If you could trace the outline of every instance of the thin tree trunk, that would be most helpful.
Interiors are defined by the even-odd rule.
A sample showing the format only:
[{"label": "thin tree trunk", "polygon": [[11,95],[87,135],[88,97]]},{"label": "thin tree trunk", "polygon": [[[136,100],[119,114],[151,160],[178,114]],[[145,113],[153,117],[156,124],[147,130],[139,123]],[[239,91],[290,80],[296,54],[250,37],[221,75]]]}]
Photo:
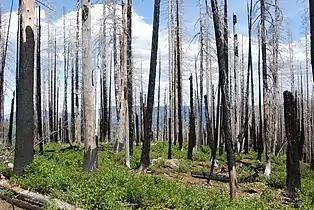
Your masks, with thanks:
[{"label": "thin tree trunk", "polygon": [[189,134],[188,151],[188,159],[192,160],[193,149],[196,143],[195,126],[195,120],[193,104],[193,80],[192,73],[190,77],[189,76],[190,84],[190,105],[189,122]]},{"label": "thin tree trunk", "polygon": [[270,146],[269,133],[269,94],[268,90],[267,73],[267,60],[266,55],[267,57],[266,50],[266,41],[265,14],[265,0],[261,0],[260,4],[261,10],[261,27],[262,57],[263,81],[263,117],[264,121],[263,126],[263,138],[265,143],[266,149],[266,162],[265,175],[269,178],[270,178],[271,170],[271,161],[270,156],[271,150]]},{"label": "thin tree trunk", "polygon": [[12,136],[13,132],[13,128],[14,114],[14,104],[15,92],[14,90],[13,95],[11,103],[10,119],[9,124],[8,139],[8,144],[11,145],[13,144]]},{"label": "thin tree trunk", "polygon": [[65,12],[63,11],[64,16],[63,17],[64,43],[64,114],[63,118],[65,129],[64,128],[65,136],[64,142],[68,143],[69,141],[69,131],[68,114],[68,106],[67,101],[68,96],[67,92],[68,86],[68,71],[67,64],[66,47],[66,39],[65,22]]},{"label": "thin tree trunk", "polygon": [[180,38],[180,34],[179,32],[180,28],[179,9],[179,0],[176,0],[176,41],[177,55],[176,53],[177,59],[177,81],[178,89],[177,93],[178,107],[178,115],[179,131],[178,135],[179,149],[182,150],[183,146],[183,132],[182,113],[182,94],[181,75],[181,60]]},{"label": "thin tree trunk", "polygon": [[37,69],[36,73],[37,73],[36,79],[37,89],[36,87],[37,92],[36,103],[37,110],[37,114],[38,126],[37,124],[38,130],[38,137],[41,142],[39,144],[39,153],[42,154],[43,154],[43,141],[41,140],[43,135],[42,128],[42,117],[41,98],[41,18],[41,7],[39,6],[38,12],[39,10],[38,24],[38,28],[37,47],[37,55],[36,64]]},{"label": "thin tree trunk", "polygon": [[310,36],[311,42],[311,60],[312,68],[312,72],[313,82],[314,80],[314,2],[311,1],[313,0],[309,0],[309,4],[310,26],[310,32],[311,32],[310,34],[311,38]]},{"label": "thin tree trunk", "polygon": [[127,92],[128,112],[128,120],[129,138],[130,154],[133,154],[134,134],[134,119],[133,114],[134,116],[133,109],[133,78],[132,57],[132,0],[127,0]]},{"label": "thin tree trunk", "polygon": [[199,87],[199,94],[200,94],[198,99],[199,101],[199,122],[198,129],[199,135],[198,146],[202,144],[203,144],[203,126],[202,122],[203,106],[203,73],[204,51],[204,39],[203,30],[202,11],[201,13],[202,9],[201,0],[199,0],[200,8],[200,67],[199,82],[200,80]]},{"label": "thin tree trunk", "polygon": [[160,112],[159,114],[160,106],[160,87],[161,71],[161,56],[159,52],[159,66],[158,81],[158,99],[156,100],[158,100],[157,104],[158,102],[157,109],[157,120],[156,125],[157,129],[156,127],[157,131],[156,138],[158,140],[160,140],[159,135],[159,120],[160,116],[159,118]]},{"label": "thin tree trunk", "polygon": [[264,150],[263,139],[263,133],[262,108],[262,96],[261,77],[261,67],[260,56],[261,58],[260,52],[261,50],[260,31],[261,33],[260,28],[259,26],[258,33],[258,76],[259,102],[259,121],[258,144],[258,156],[257,158],[260,162],[262,159],[262,154]]}]

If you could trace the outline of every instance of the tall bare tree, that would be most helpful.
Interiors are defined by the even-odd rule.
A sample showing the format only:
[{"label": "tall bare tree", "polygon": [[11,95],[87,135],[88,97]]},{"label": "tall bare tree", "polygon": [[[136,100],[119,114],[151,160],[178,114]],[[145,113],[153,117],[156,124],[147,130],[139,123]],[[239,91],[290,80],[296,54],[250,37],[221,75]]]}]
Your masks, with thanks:
[{"label": "tall bare tree", "polygon": [[39,5],[38,12],[39,16],[38,17],[38,25],[37,44],[37,50],[36,69],[36,85],[36,100],[37,116],[37,120],[38,137],[40,142],[39,146],[41,155],[43,152],[43,143],[42,138],[43,134],[42,127],[42,120],[41,95],[41,8]]},{"label": "tall bare tree", "polygon": [[[218,9],[217,0],[211,0],[211,4],[213,15],[214,21],[214,25],[216,41],[216,45],[218,61],[219,71],[219,82],[221,86],[221,91],[223,111],[223,125],[224,131],[227,156],[229,174],[230,186],[230,198],[237,198],[237,186],[236,188],[237,183],[235,166],[234,161],[234,155],[232,143],[231,125],[230,106],[229,96],[227,75],[228,75],[227,61],[228,53],[228,49],[226,49],[226,42],[225,38],[228,37],[225,33],[228,31],[227,27],[221,19]],[[226,13],[226,7],[225,9],[225,20],[227,15]],[[227,5],[227,1],[225,0],[225,8]]]},{"label": "tall bare tree", "polygon": [[266,5],[265,0],[261,0],[260,2],[261,18],[261,40],[262,62],[263,84],[263,137],[265,144],[266,148],[266,162],[265,175],[270,178],[271,170],[271,164],[270,153],[271,151],[269,137],[269,97],[267,75],[267,62],[266,58],[267,54],[266,49],[266,30],[265,25],[266,17],[265,12],[266,14]]},{"label": "tall bare tree", "polygon": [[84,171],[90,172],[96,170],[98,166],[97,165],[97,150],[94,131],[95,126],[93,116],[92,95],[91,97],[92,89],[92,81],[91,48],[91,21],[90,0],[82,0],[82,38],[83,42],[82,46],[83,48],[82,52],[83,62],[83,100],[84,108],[83,106],[84,112],[83,114],[84,118],[84,144],[85,148],[84,153]]},{"label": "tall bare tree", "polygon": [[145,113],[144,135],[145,134],[143,145],[142,148],[141,160],[141,164],[140,169],[142,170],[146,170],[150,163],[150,159],[149,155],[150,151],[150,144],[153,136],[152,135],[152,118],[154,102],[155,83],[156,75],[157,60],[158,48],[159,23],[160,9],[160,0],[155,0],[154,3],[153,29],[152,36],[151,52],[150,61],[150,70],[148,87],[147,102],[147,107]]}]

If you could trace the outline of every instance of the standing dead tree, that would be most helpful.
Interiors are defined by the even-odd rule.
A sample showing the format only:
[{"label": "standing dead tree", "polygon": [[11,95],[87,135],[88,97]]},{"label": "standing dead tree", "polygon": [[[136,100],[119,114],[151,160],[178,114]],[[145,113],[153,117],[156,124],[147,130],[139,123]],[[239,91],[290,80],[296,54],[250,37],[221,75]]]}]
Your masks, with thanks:
[{"label": "standing dead tree", "polygon": [[287,172],[286,183],[287,189],[289,196],[294,198],[296,196],[296,189],[301,189],[300,161],[301,154],[299,152],[299,148],[301,145],[300,138],[298,137],[297,114],[297,104],[296,100],[293,96],[293,93],[288,91],[283,92],[284,102],[284,108],[285,126],[286,134],[288,142],[287,149]]},{"label": "standing dead tree", "polygon": [[92,91],[92,86],[91,51],[91,21],[90,0],[82,0],[82,35],[83,45],[82,43],[83,48],[82,52],[83,62],[83,105],[84,127],[84,144],[85,148],[84,155],[84,171],[90,172],[96,170],[98,166],[97,159],[97,150],[94,131],[95,124],[94,123],[93,114],[92,99],[91,95]]},{"label": "standing dead tree", "polygon": [[150,163],[149,152],[150,154],[150,145],[152,138],[152,119],[154,100],[155,85],[156,73],[157,60],[158,46],[159,25],[160,7],[160,0],[155,0],[154,3],[154,13],[153,22],[152,43],[151,47],[150,68],[148,88],[147,101],[147,106],[145,114],[144,135],[144,140],[142,148],[141,163],[140,170],[146,170]]},{"label": "standing dead tree", "polygon": [[34,0],[22,0],[19,5],[20,15],[20,52],[19,56],[20,64],[18,76],[17,91],[16,123],[16,137],[14,161],[14,173],[19,176],[23,175],[25,166],[29,164],[33,160],[34,152],[33,154],[34,136],[34,97],[34,49],[35,45],[34,34],[34,23],[35,19],[34,14],[35,8],[35,4]]},{"label": "standing dead tree", "polygon": [[[229,172],[230,188],[230,198],[237,198],[237,186],[236,188],[237,183],[235,166],[234,161],[234,155],[232,143],[231,125],[230,106],[229,94],[228,85],[228,79],[227,81],[228,72],[227,63],[228,51],[226,48],[226,39],[225,41],[227,31],[226,26],[221,19],[218,9],[217,0],[211,0],[211,4],[213,15],[214,21],[214,25],[216,41],[216,47],[218,60],[219,72],[219,83],[221,87],[221,91],[223,112],[223,125],[225,137],[225,142],[227,154],[228,168]],[[227,6],[225,0],[225,8]],[[227,15],[225,13],[225,18]]]}]

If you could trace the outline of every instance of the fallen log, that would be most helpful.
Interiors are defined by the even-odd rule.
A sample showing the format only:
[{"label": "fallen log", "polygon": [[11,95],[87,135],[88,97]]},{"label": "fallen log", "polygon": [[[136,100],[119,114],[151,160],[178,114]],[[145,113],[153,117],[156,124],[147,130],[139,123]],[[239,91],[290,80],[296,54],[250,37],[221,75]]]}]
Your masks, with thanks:
[{"label": "fallen log", "polygon": [[9,196],[1,195],[0,193],[0,198],[5,201],[13,205],[24,209],[31,210],[39,210],[43,209],[35,205],[29,203],[25,201],[20,200],[15,198],[10,198]]},{"label": "fallen log", "polygon": [[[256,178],[260,175],[258,173],[254,173],[254,174],[249,175],[245,177],[240,178],[238,179],[238,183],[249,183],[256,182]],[[211,176],[211,180],[225,182],[229,182],[229,177],[226,175],[216,174],[212,174]],[[209,177],[209,173],[207,172],[191,172],[192,177],[195,178],[204,179],[208,179]]]},{"label": "fallen log", "polygon": [[[216,174],[212,174],[211,176],[211,180],[219,181],[224,182],[229,182],[229,177],[225,175]],[[192,177],[202,179],[208,179],[209,177],[209,173],[207,172],[191,172]]]},{"label": "fallen log", "polygon": [[82,208],[77,207],[62,201],[58,199],[52,198],[50,196],[44,195],[26,190],[22,189],[19,187],[15,185],[11,185],[9,184],[7,179],[2,175],[0,175],[0,188],[5,189],[7,189],[11,191],[15,194],[15,198],[17,198],[21,200],[26,201],[29,203],[36,204],[40,206],[49,205],[54,205],[57,209],[62,210],[82,210]]}]

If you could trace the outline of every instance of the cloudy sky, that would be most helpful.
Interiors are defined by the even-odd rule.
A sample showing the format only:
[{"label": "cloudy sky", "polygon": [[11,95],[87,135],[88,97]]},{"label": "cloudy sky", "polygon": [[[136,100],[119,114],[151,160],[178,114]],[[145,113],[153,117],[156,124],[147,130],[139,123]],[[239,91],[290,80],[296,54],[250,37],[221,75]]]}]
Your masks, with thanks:
[{"label": "cloudy sky", "polygon": [[[135,86],[138,92],[140,78],[139,73],[141,68],[143,70],[144,92],[147,86],[149,64],[152,24],[153,4],[153,0],[133,0],[133,43],[135,78]],[[188,42],[199,30],[197,23],[199,11],[197,0],[183,0],[183,4],[182,8],[183,14],[183,28],[185,36],[185,40],[183,44],[184,70],[182,77],[183,81],[183,95],[184,103],[188,103],[188,78],[191,71],[194,71],[194,59],[198,52],[199,47],[196,39],[192,44]],[[303,19],[306,5],[300,0],[279,0],[284,17],[284,25],[288,26],[291,30],[295,57],[298,66],[305,61],[305,46],[303,28]],[[51,13],[53,25],[57,32],[58,48],[58,66],[63,69],[63,40],[62,27],[63,19],[62,12],[63,6],[65,9],[67,26],[74,25],[76,13],[75,10],[76,4],[76,0],[41,0],[47,5],[51,5],[56,11],[50,12],[44,7],[42,7],[46,14]],[[161,98],[163,101],[164,90],[168,85],[168,64],[167,59],[168,55],[167,42],[167,10],[168,0],[161,0],[161,18],[159,49],[163,60],[162,65]],[[247,25],[246,0],[231,0],[229,3],[229,27],[232,23],[232,12],[238,15],[239,42],[241,47],[243,39],[245,60],[247,56],[247,45],[248,41],[247,34]],[[5,114],[9,114],[9,105],[12,92],[15,88],[14,81],[15,70],[12,66],[8,66],[5,77],[6,87]],[[93,7],[91,12],[92,14],[92,31],[94,39],[97,39],[102,13],[102,7],[99,3],[103,0],[92,0]],[[287,39],[284,38],[281,45],[282,53],[280,62],[282,69],[286,69],[288,56],[287,51]],[[15,46],[17,24],[12,24],[10,32],[10,37],[11,49],[15,50]],[[281,87],[286,88],[290,83],[288,74],[283,71],[281,73]],[[47,15],[42,15],[43,21],[43,40],[47,33]],[[9,11],[11,0],[2,0],[2,7],[5,12]],[[253,59],[256,64],[257,58],[257,42],[253,39]],[[12,22],[17,23],[16,10],[18,1],[14,1],[14,12]],[[254,89],[258,91],[257,72],[255,67]],[[15,54],[14,50],[10,53],[10,59],[14,61]],[[62,88],[62,75],[59,79]],[[282,37],[287,37],[284,31]],[[7,20],[8,14],[3,18]],[[66,32],[71,36],[72,32]],[[42,47],[45,48],[45,42]],[[216,73],[213,78],[217,77]]]}]

